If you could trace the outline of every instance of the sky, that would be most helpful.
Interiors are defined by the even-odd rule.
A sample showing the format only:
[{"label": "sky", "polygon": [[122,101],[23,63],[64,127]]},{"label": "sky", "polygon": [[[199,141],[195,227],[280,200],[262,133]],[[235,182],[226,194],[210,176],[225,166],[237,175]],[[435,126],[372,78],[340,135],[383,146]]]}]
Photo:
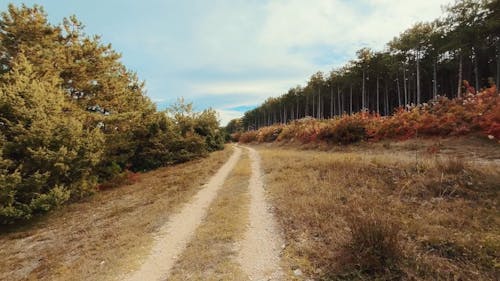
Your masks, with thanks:
[{"label": "sky", "polygon": [[266,98],[286,93],[289,88],[305,84],[311,75],[318,71],[328,72],[355,58],[355,51],[363,47],[369,47],[375,50],[382,50],[391,39],[417,22],[434,20],[442,14],[442,5],[450,4],[451,0],[220,0],[84,0],[0,1],[0,9],[5,12],[8,3],[32,5],[39,4],[45,8],[51,23],[58,24],[63,18],[74,14],[86,26],[85,30],[88,35],[101,35],[103,43],[111,43],[114,49],[122,54],[122,62],[146,82],[147,94],[161,110],[181,97],[192,103],[198,111],[211,107],[217,111],[222,125],[264,102]]}]

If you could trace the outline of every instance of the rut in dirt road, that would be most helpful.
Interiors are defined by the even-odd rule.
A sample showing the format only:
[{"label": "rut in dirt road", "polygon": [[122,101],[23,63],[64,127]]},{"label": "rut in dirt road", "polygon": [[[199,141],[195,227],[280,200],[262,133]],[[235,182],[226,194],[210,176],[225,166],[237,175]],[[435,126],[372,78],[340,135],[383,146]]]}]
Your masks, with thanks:
[{"label": "rut in dirt road", "polygon": [[190,202],[184,205],[179,213],[173,215],[165,225],[161,227],[157,235],[151,252],[142,265],[139,270],[126,277],[119,279],[122,280],[134,281],[151,280],[166,280],[178,256],[182,253],[206,214],[208,207],[215,198],[219,190],[223,185],[227,177],[240,158],[242,149],[235,147],[235,151],[230,158],[195,196]]},{"label": "rut in dirt road", "polygon": [[251,148],[247,148],[252,162],[252,173],[249,185],[249,190],[251,198],[249,214],[250,224],[246,234],[240,246],[238,260],[243,270],[251,280],[284,280],[284,274],[280,267],[281,245],[283,245],[283,241],[280,235],[272,214],[266,201],[264,186],[261,173],[260,158],[257,151]]}]

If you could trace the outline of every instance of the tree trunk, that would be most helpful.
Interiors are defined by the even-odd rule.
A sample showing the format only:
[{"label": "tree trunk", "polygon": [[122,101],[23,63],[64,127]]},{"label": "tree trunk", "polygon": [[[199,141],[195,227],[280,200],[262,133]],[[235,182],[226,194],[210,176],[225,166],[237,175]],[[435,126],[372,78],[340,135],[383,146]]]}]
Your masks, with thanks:
[{"label": "tree trunk", "polygon": [[353,92],[352,84],[350,84],[350,114],[352,114],[353,110],[353,104],[352,100]]},{"label": "tree trunk", "polygon": [[299,104],[299,99],[297,95],[296,102],[296,120],[300,119],[299,118],[299,107],[300,109]]},{"label": "tree trunk", "polygon": [[315,118],[316,118],[316,108],[315,104],[316,100],[315,99],[315,95],[313,91],[312,100],[312,117]]},{"label": "tree trunk", "polygon": [[412,95],[413,93],[413,87],[412,89],[413,83],[412,78],[413,74],[412,72],[412,74],[409,78],[408,76],[408,96],[409,102],[410,104],[414,104],[414,98],[413,100],[414,96]]},{"label": "tree trunk", "polygon": [[478,58],[478,52],[476,48],[472,47],[473,52],[474,56],[474,66],[475,84],[475,88],[476,92],[479,91],[480,87],[480,83],[479,79],[480,75],[479,76]]},{"label": "tree trunk", "polygon": [[365,104],[366,106],[365,101],[365,70],[363,69],[363,75],[362,79],[363,77],[362,86],[362,110],[366,109],[365,108]]},{"label": "tree trunk", "polygon": [[376,91],[376,113],[381,113],[379,112],[380,106],[379,108],[380,103],[379,96],[379,78],[377,75],[376,88],[377,86]]},{"label": "tree trunk", "polygon": [[450,97],[453,98],[453,92],[456,92],[455,85],[456,87],[456,83],[453,82],[452,79],[449,79],[450,87]]},{"label": "tree trunk", "polygon": [[499,91],[500,85],[500,38],[497,38],[496,46],[497,56],[497,67],[496,84],[496,92],[498,96],[500,89]]},{"label": "tree trunk", "polygon": [[463,59],[461,50],[459,50],[459,61],[458,78],[458,82],[457,97],[461,98],[462,91],[461,87],[462,85],[463,67]]},{"label": "tree trunk", "polygon": [[342,91],[341,93],[341,109],[342,115],[343,115],[345,111],[344,110],[344,96]]},{"label": "tree trunk", "polygon": [[403,80],[404,86],[404,98],[405,106],[408,105],[408,95],[407,82],[406,73],[406,69],[403,70],[403,74],[404,82]]},{"label": "tree trunk", "polygon": [[436,99],[437,97],[437,58],[436,58],[433,64],[433,98]]},{"label": "tree trunk", "polygon": [[389,94],[388,85],[387,81],[383,84],[385,84],[385,114],[386,116],[390,114],[389,111],[390,106],[389,105]]},{"label": "tree trunk", "polygon": [[333,118],[333,86],[331,89],[330,104],[330,118]]},{"label": "tree trunk", "polygon": [[343,112],[342,113],[341,99],[340,95],[341,95],[340,91],[340,87],[337,88],[337,92],[338,108],[339,116],[342,116]]},{"label": "tree trunk", "polygon": [[305,94],[306,98],[305,111],[304,110],[305,116],[306,118],[309,114],[308,105],[308,97],[307,93]]},{"label": "tree trunk", "polygon": [[398,99],[398,106],[401,107],[401,93],[400,88],[399,77],[397,77],[396,80],[397,87]]},{"label": "tree trunk", "polygon": [[318,119],[322,119],[321,101],[321,89],[319,89],[318,92],[318,102],[317,117]]},{"label": "tree trunk", "polygon": [[417,67],[416,72],[416,103],[417,105],[421,103],[421,94],[420,75],[420,51],[417,51],[416,62]]},{"label": "tree trunk", "polygon": [[370,88],[369,86],[365,89],[366,93],[365,100],[365,104],[366,108],[365,106],[367,112],[370,112]]},{"label": "tree trunk", "polygon": [[412,94],[412,79],[411,74],[408,70],[407,76],[408,74],[407,81],[408,79],[407,83],[408,99],[408,105],[411,105],[413,103]]}]

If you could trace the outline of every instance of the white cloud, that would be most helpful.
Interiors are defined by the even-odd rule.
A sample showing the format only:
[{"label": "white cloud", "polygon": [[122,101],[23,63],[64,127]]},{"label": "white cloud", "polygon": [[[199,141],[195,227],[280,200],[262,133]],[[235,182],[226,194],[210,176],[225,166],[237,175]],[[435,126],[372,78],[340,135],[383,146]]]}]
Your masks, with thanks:
[{"label": "white cloud", "polygon": [[191,91],[197,93],[201,93],[215,95],[240,94],[253,94],[260,97],[266,97],[270,95],[275,95],[280,93],[284,93],[283,89],[288,89],[297,82],[297,79],[290,79],[286,80],[266,80],[244,81],[225,81],[211,82],[192,85]]},{"label": "white cloud", "polygon": [[46,6],[49,16],[58,13],[57,20],[75,12],[87,25],[88,34],[102,34],[104,42],[111,42],[118,51],[123,52],[123,62],[147,82],[148,95],[158,102],[168,103],[183,95],[188,100],[221,110],[222,119],[239,116],[240,112],[228,110],[228,106],[253,105],[263,102],[267,97],[280,95],[295,85],[305,83],[309,76],[318,70],[328,71],[333,67],[342,66],[346,60],[354,58],[356,50],[365,46],[380,50],[386,43],[416,22],[433,20],[442,14],[441,6],[454,0],[264,0],[188,0],[184,1],[166,0],[149,0],[146,5],[140,1],[122,1],[119,6],[111,1],[75,1],[74,5],[60,5],[59,1],[35,0],[12,0],[16,2],[40,3]]},{"label": "white cloud", "polygon": [[[303,81],[321,67],[312,61],[311,52],[290,52],[294,48],[317,46],[323,46],[349,53],[353,59],[356,50],[365,45],[380,51],[388,41],[418,21],[429,21],[441,16],[441,6],[447,4],[450,0],[423,0],[417,1],[383,0],[350,1],[332,0],[315,0],[311,1],[295,0],[271,0],[264,8],[258,7],[263,16],[248,16],[248,13],[256,12],[250,7],[245,7],[243,12],[226,10],[209,16],[207,23],[216,23],[221,16],[229,14],[231,19],[240,13],[240,17],[234,21],[234,25],[222,30],[209,32],[209,38],[202,39],[202,46],[204,40],[211,56],[205,63],[225,70],[238,69],[243,67],[296,69],[303,74],[302,78],[248,81],[217,81],[193,86],[191,90],[195,93],[223,94],[234,93],[251,93],[262,103],[267,97],[281,95],[289,88]],[[241,116],[241,112],[220,110],[224,125],[230,119]],[[244,25],[238,30],[240,19],[253,20],[252,26]],[[249,101],[242,97],[241,106]],[[209,27],[205,26],[202,33]]]},{"label": "white cloud", "polygon": [[219,113],[219,117],[221,126],[223,126],[227,125],[230,120],[238,118],[242,116],[242,113],[238,111],[233,110],[217,109],[215,110]]},{"label": "white cloud", "polygon": [[[171,3],[164,8],[179,9],[170,12],[171,17],[147,21],[147,26],[137,24],[135,31],[126,29],[115,35],[118,40],[134,45],[134,52],[143,51],[146,55],[140,67],[146,74],[138,73],[148,81],[149,95],[157,99],[171,100],[173,96],[184,96],[194,101],[211,96],[218,96],[212,107],[220,110],[224,121],[229,117],[239,116],[240,112],[224,110],[220,97],[229,94],[240,94],[239,105],[259,104],[268,97],[282,94],[295,85],[303,83],[317,70],[327,71],[334,67],[344,65],[342,61],[354,58],[356,50],[364,46],[379,50],[394,37],[418,21],[430,21],[441,15],[441,6],[453,0],[423,0],[415,1],[393,0],[274,0],[267,1],[225,0],[219,1],[183,1]],[[321,61],[331,61],[333,64],[318,63],[317,56],[324,56]],[[333,54],[340,54],[341,58],[327,58]],[[237,107],[237,102],[230,101]]]},{"label": "white cloud", "polygon": [[350,47],[366,43],[371,47],[379,49],[389,40],[418,21],[433,20],[441,14],[441,5],[451,2],[448,0],[423,0],[417,1],[383,0],[347,1],[335,0],[313,0],[309,1],[295,0],[279,0],[269,2],[267,9],[267,16],[265,27],[259,37],[259,41],[268,46],[276,46],[282,49],[287,47],[319,44],[343,47]]}]

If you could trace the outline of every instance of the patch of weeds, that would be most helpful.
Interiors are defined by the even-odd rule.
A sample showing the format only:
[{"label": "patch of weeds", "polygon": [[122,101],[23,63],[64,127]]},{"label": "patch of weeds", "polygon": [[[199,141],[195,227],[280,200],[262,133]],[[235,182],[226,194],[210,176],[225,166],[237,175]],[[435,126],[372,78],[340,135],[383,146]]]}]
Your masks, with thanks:
[{"label": "patch of weeds", "polygon": [[393,278],[388,279],[391,275],[395,278],[400,275],[399,265],[403,256],[399,238],[400,227],[397,224],[383,217],[372,214],[368,215],[355,214],[348,217],[348,222],[351,238],[344,246],[339,257],[341,260],[340,265],[347,270],[333,278],[339,280],[363,280],[365,275],[372,276],[384,276],[385,281]]}]

